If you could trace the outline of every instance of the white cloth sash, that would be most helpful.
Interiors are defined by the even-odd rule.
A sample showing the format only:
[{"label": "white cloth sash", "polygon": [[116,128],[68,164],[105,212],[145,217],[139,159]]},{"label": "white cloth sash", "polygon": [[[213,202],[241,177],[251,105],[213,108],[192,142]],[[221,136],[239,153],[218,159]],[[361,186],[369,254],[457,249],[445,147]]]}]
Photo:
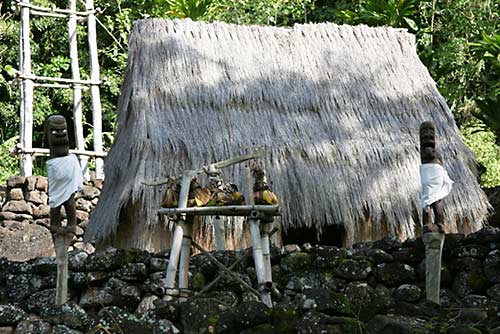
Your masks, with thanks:
[{"label": "white cloth sash", "polygon": [[423,208],[430,205],[435,202],[447,196],[450,192],[452,188],[453,181],[449,177],[447,171],[439,164],[431,163],[426,164],[422,164],[420,167],[420,174],[422,191],[421,196],[422,206]]},{"label": "white cloth sash", "polygon": [[49,205],[52,209],[58,207],[70,198],[72,194],[83,189],[83,176],[79,162],[76,156],[72,154],[66,156],[49,159],[47,162],[48,176],[48,185]]}]

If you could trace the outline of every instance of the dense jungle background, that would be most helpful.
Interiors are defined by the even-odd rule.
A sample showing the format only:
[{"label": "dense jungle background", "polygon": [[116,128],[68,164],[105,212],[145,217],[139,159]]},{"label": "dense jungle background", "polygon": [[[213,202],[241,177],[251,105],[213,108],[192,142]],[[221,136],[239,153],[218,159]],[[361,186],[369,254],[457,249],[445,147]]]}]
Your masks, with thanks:
[{"label": "dense jungle background", "polygon": [[[106,147],[112,144],[116,120],[115,112],[123,74],[127,60],[127,38],[135,20],[148,17],[175,18],[189,17],[194,20],[221,21],[233,23],[290,26],[296,23],[329,21],[341,24],[401,27],[416,35],[419,56],[427,67],[453,112],[466,142],[476,154],[482,166],[481,184],[485,187],[500,186],[500,30],[500,2],[495,0],[324,0],[116,0],[107,1],[96,0],[95,5],[101,9],[98,19],[98,43],[101,74],[104,84],[101,89]],[[18,66],[19,16],[14,0],[2,0],[0,7],[0,183],[4,183],[8,176],[18,174],[18,160],[8,152],[18,141],[19,125],[19,88],[15,79]],[[66,20],[36,17],[31,20],[33,73],[43,76],[70,77],[70,63]],[[43,124],[47,116],[54,113],[61,113],[70,117],[72,109],[72,94],[70,90],[36,88],[35,92],[34,113],[34,147],[44,147]],[[80,62],[82,78],[89,78],[86,26],[79,23]],[[92,139],[90,96],[88,91],[84,97],[87,121],[86,132],[87,143],[91,149]],[[33,5],[66,8],[67,0],[33,0]],[[44,174],[44,160],[36,159],[35,174]],[[79,9],[84,10],[84,1],[78,0]]]}]

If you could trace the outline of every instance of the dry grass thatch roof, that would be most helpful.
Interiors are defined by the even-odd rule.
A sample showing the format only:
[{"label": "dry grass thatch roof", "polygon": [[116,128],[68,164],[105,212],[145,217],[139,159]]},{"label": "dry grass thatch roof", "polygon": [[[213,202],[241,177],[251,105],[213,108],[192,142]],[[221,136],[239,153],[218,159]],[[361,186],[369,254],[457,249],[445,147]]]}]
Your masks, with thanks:
[{"label": "dry grass thatch roof", "polygon": [[[270,148],[265,163],[273,188],[280,198],[284,216],[282,220],[285,229],[291,226],[314,226],[320,230],[326,224],[344,224],[348,241],[357,241],[356,232],[369,215],[373,229],[380,229],[383,222],[390,233],[413,237],[418,222],[414,213],[420,214],[418,128],[423,120],[436,122],[438,144],[445,166],[455,183],[453,191],[446,200],[446,216],[455,223],[454,230],[469,232],[480,227],[488,210],[488,203],[473,174],[474,156],[462,141],[452,115],[429,74],[416,54],[414,36],[398,29],[326,24],[296,25],[293,29],[194,22],[187,20],[144,20],[136,23],[130,36],[128,65],[120,99],[116,141],[106,161],[106,180],[102,194],[87,231],[87,239],[108,237],[116,232],[121,208],[139,202],[146,226],[158,223],[156,214],[164,188],[146,187],[140,181],[160,179],[183,168],[187,169],[241,154],[256,146]],[[237,180],[239,171],[232,170]]]}]

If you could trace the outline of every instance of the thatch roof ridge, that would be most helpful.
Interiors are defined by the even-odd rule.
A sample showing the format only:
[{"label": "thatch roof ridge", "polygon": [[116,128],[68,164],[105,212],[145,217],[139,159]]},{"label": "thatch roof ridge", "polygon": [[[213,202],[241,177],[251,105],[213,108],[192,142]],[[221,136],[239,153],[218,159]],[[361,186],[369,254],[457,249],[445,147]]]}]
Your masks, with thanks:
[{"label": "thatch roof ridge", "polygon": [[[486,198],[477,184],[473,171],[474,156],[461,139],[452,115],[426,69],[416,55],[414,36],[399,29],[341,26],[329,23],[297,25],[292,29],[172,20],[139,20],[134,26],[129,43],[129,59],[119,104],[117,139],[107,159],[105,188],[87,231],[87,238],[110,236],[117,230],[119,211],[129,203],[141,202],[146,224],[157,225],[156,213],[164,188],[155,189],[143,186],[140,181],[162,178],[180,169],[196,167],[209,161],[218,161],[244,152],[255,145],[266,147],[271,151],[265,162],[270,178],[283,206],[285,227],[292,225],[316,226],[320,231],[323,224],[345,224],[348,238],[353,239],[357,226],[368,211],[376,229],[384,220],[393,232],[411,236],[417,223],[413,212],[419,205],[419,180],[418,125],[425,119],[437,123],[439,146],[443,153],[446,168],[456,182],[454,190],[447,200],[447,218],[459,221],[458,230],[476,229],[481,225],[488,207]],[[233,169],[233,177],[238,178],[239,170]]]}]

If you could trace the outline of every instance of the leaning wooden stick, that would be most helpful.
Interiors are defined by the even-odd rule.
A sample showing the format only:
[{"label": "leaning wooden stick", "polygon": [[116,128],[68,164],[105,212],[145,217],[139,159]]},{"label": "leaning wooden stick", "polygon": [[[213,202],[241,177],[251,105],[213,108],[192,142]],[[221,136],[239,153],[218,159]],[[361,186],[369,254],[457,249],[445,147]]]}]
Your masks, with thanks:
[{"label": "leaning wooden stick", "polygon": [[[257,152],[257,153],[245,155],[240,156],[225,160],[204,166],[198,169],[193,170],[189,171],[196,174],[204,173],[208,173],[211,168],[223,168],[249,160],[258,158],[262,156],[264,152]],[[155,186],[165,184],[169,182],[170,178],[165,178],[165,179],[154,181],[145,181],[140,183],[149,186]]]},{"label": "leaning wooden stick", "polygon": [[[83,189],[83,177],[80,165],[75,155],[69,154],[69,141],[66,122],[65,118],[60,115],[49,116],[47,121],[48,139],[50,150],[50,158],[47,162],[48,178],[48,188],[50,212],[50,228],[56,252],[57,270],[56,297],[55,303],[58,305],[63,304],[67,301],[68,257],[68,249],[74,236],[76,227],[76,207],[74,195],[76,191]],[[61,207],[64,206],[67,217],[67,222],[66,226],[62,226]]]}]

